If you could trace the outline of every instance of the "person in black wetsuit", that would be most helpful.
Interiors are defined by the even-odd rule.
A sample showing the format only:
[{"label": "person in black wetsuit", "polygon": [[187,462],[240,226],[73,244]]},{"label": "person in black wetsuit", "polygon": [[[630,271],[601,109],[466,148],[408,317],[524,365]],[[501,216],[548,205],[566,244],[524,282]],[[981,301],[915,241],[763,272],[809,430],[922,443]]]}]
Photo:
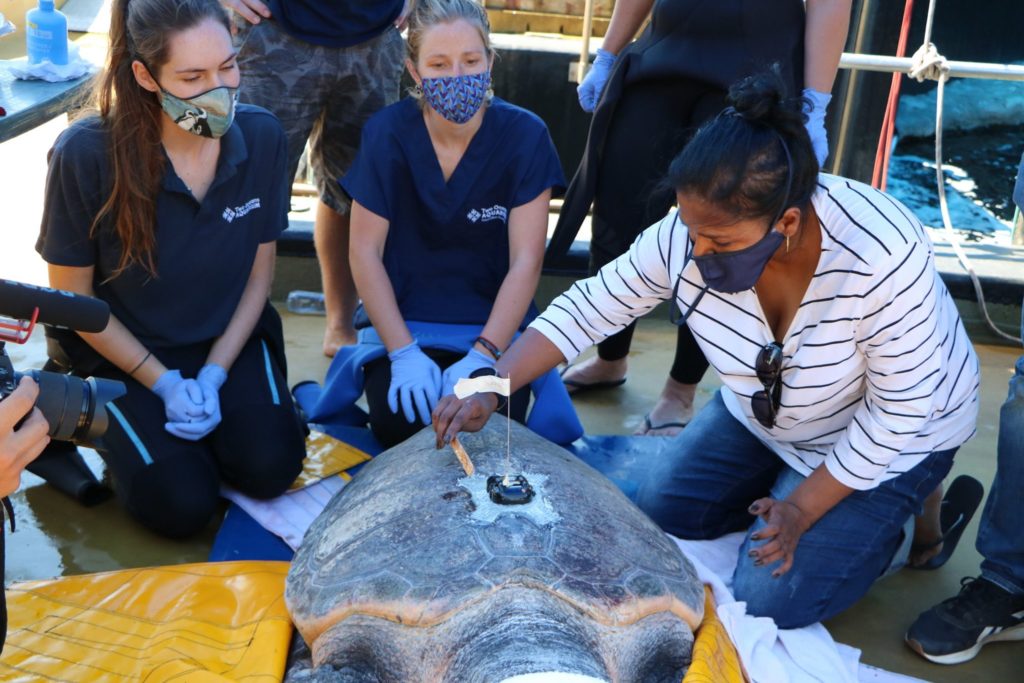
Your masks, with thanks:
[{"label": "person in black wetsuit", "polygon": [[110,425],[98,448],[113,476],[119,497],[133,517],[153,531],[171,537],[187,537],[203,529],[216,514],[222,482],[256,499],[282,495],[300,472],[305,453],[303,429],[288,391],[281,319],[268,301],[277,237],[287,225],[289,186],[285,135],[278,120],[264,108],[234,104],[240,77],[227,14],[215,0],[115,0],[112,13],[110,58],[98,90],[99,112],[81,117],[59,136],[50,154],[38,251],[48,263],[52,286],[105,300],[112,313],[107,329],[94,335],[49,328],[51,362],[76,375],[101,377],[124,382],[127,394],[109,404]]},{"label": "person in black wetsuit", "polygon": [[[570,246],[593,203],[590,274],[625,251],[642,230],[665,215],[675,200],[671,188],[658,187],[670,161],[700,124],[722,111],[728,85],[772,63],[777,63],[790,93],[804,92],[807,126],[820,164],[827,158],[824,116],[848,28],[852,0],[807,0],[781,0],[752,2],[744,0],[618,0],[602,47],[588,76],[579,87],[581,107],[594,113],[585,154],[571,183],[547,256],[550,263],[558,260]],[[637,433],[675,434],[690,420],[696,387],[708,366],[688,327],[679,327],[675,359],[661,395]],[[562,377],[571,392],[617,386],[625,381],[628,354],[635,324],[599,344],[597,357],[569,368]],[[629,42],[649,14],[651,23],[635,42]]]}]

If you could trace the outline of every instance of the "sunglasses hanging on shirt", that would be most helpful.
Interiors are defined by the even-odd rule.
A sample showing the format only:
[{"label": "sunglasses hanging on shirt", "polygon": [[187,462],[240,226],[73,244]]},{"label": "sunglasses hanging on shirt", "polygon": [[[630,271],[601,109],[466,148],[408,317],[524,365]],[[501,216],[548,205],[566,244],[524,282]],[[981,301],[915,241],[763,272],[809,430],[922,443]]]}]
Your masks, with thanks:
[{"label": "sunglasses hanging on shirt", "polygon": [[754,416],[762,426],[768,429],[775,427],[777,414],[781,404],[782,382],[781,378],[783,355],[783,347],[777,342],[772,342],[763,347],[759,352],[755,364],[755,372],[764,389],[755,392],[751,397],[751,407]]}]

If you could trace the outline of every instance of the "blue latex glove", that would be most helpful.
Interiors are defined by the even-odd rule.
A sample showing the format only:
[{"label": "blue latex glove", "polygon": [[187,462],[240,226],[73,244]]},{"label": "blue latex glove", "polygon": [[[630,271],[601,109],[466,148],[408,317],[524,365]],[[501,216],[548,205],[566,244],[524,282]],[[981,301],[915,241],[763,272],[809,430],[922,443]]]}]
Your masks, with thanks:
[{"label": "blue latex glove", "polygon": [[197,441],[208,435],[217,425],[220,421],[219,409],[216,415],[202,418],[197,421],[187,422],[169,422],[165,424],[165,430],[179,438],[191,441]]},{"label": "blue latex glove", "polygon": [[221,366],[214,363],[208,363],[198,373],[197,380],[203,392],[204,404],[204,412],[208,417],[216,415],[218,423],[220,420],[219,391],[227,379],[227,372]]},{"label": "blue latex glove", "polygon": [[164,401],[166,419],[172,423],[184,423],[204,417],[204,402],[202,389],[197,381],[193,379],[183,379],[179,370],[166,370],[152,387],[152,391]]},{"label": "blue latex glove", "polygon": [[617,56],[603,49],[598,49],[593,63],[587,74],[577,88],[578,98],[582,109],[587,112],[593,112],[599,100],[616,60]]},{"label": "blue latex glove", "polygon": [[441,388],[441,371],[438,365],[423,353],[415,341],[408,345],[389,353],[388,357],[391,362],[391,380],[388,392],[388,405],[393,413],[398,413],[400,400],[403,415],[409,423],[421,422],[428,425],[431,420],[431,413],[440,398]]},{"label": "blue latex glove", "polygon": [[164,426],[167,431],[180,438],[194,441],[205,437],[221,422],[221,414],[219,404],[219,390],[227,379],[227,372],[219,365],[211,363],[204,366],[199,372],[196,380],[202,391],[204,415],[200,419],[186,422],[169,422]]},{"label": "blue latex glove", "polygon": [[804,105],[804,112],[807,117],[805,127],[810,137],[819,165],[823,166],[828,156],[828,142],[825,121],[828,105],[832,97],[831,93],[823,93],[806,87],[803,91]]},{"label": "blue latex glove", "polygon": [[481,352],[473,348],[461,359],[444,370],[442,395],[454,394],[454,387],[460,378],[468,378],[473,371],[483,367],[494,367],[496,361],[492,357]]}]

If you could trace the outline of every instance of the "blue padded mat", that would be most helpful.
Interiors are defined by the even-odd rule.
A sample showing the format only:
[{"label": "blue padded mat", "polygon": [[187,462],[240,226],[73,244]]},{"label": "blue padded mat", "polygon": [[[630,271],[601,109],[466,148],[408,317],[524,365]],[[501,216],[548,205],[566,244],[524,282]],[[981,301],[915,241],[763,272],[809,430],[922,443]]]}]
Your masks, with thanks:
[{"label": "blue padded mat", "polygon": [[[208,561],[250,560],[291,560],[293,552],[281,538],[263,528],[247,513],[232,502],[215,538]],[[338,425],[315,425],[326,433],[373,456],[378,454],[384,450],[368,428]],[[364,463],[348,470],[349,474],[354,475]]]},{"label": "blue padded mat", "polygon": [[241,508],[232,502],[215,538],[208,559],[214,561],[259,560],[277,560],[290,561],[294,554],[290,547],[280,538],[265,529]]}]

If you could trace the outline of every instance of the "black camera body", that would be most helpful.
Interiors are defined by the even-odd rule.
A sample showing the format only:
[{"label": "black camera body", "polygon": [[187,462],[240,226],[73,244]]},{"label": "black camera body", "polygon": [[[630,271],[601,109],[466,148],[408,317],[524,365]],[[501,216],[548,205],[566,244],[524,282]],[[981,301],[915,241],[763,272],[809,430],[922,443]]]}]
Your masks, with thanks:
[{"label": "black camera body", "polygon": [[57,290],[37,287],[7,280],[0,280],[0,315],[15,324],[2,325],[4,329],[15,329],[18,334],[0,334],[0,402],[16,389],[23,374],[32,377],[40,387],[36,405],[49,423],[49,436],[56,440],[91,445],[106,431],[109,419],[105,404],[125,394],[124,384],[117,381],[93,378],[83,379],[72,375],[35,369],[20,373],[15,370],[5,348],[6,340],[22,343],[28,339],[35,322],[89,332],[97,332],[104,329],[109,319],[109,307],[100,300]]}]

